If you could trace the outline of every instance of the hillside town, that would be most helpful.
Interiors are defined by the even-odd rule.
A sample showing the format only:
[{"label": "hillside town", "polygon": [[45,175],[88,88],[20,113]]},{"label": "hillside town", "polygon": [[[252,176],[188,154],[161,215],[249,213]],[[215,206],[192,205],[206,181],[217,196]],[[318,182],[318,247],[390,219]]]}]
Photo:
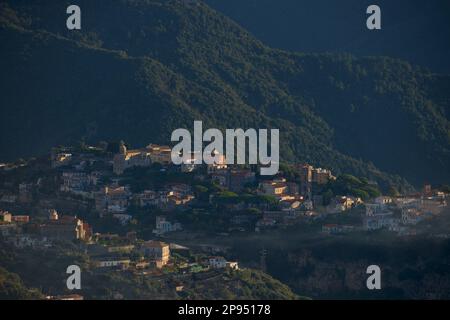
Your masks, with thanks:
[{"label": "hillside town", "polygon": [[[413,237],[427,231],[421,225],[439,216],[447,208],[448,193],[426,184],[419,193],[383,195],[375,182],[346,175],[334,175],[332,171],[304,163],[294,164],[282,169],[278,175],[270,178],[258,175],[256,168],[248,166],[227,165],[224,155],[215,165],[199,165],[192,163],[176,166],[171,163],[171,147],[153,144],[140,149],[130,149],[122,142],[114,145],[105,143],[98,146],[58,147],[52,149],[49,157],[2,165],[0,171],[0,241],[19,249],[46,250],[62,242],[76,243],[89,257],[90,268],[99,274],[106,271],[125,272],[138,276],[161,277],[177,274],[177,291],[183,291],[183,277],[195,275],[200,278],[214,276],[225,270],[239,270],[246,267],[236,260],[232,250],[220,244],[220,239],[247,234],[265,234],[301,225],[308,227],[316,237],[338,237],[353,234],[375,234],[385,232],[401,237]],[[450,237],[450,234],[430,234],[430,236]],[[347,189],[335,187],[343,185],[343,180]],[[350,190],[340,195],[339,190]],[[81,297],[68,296],[73,300]]]}]

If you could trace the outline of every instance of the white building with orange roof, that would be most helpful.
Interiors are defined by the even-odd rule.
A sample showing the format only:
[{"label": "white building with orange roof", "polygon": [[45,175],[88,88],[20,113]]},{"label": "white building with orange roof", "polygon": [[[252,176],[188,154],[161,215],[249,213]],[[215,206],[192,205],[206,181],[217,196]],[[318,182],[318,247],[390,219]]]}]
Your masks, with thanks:
[{"label": "white building with orange roof", "polygon": [[169,262],[170,256],[170,248],[169,244],[161,241],[150,240],[145,242],[141,247],[141,251],[144,255],[153,259],[156,263],[157,267],[161,267],[165,265]]}]

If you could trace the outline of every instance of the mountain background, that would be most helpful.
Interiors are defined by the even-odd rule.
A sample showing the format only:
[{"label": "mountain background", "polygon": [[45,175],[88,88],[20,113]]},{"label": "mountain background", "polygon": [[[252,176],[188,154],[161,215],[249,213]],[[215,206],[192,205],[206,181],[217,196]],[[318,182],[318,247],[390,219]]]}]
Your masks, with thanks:
[{"label": "mountain background", "polygon": [[[178,127],[193,128],[193,120],[203,120],[204,127],[229,128],[280,128],[281,161],[307,161],[315,165],[330,168],[336,173],[349,173],[375,180],[385,189],[392,185],[404,188],[428,182],[438,184],[450,181],[450,134],[449,129],[450,77],[419,65],[388,57],[359,57],[346,53],[304,53],[270,48],[232,20],[200,1],[190,0],[125,0],[106,2],[98,1],[0,0],[0,119],[0,161],[11,161],[18,158],[44,154],[54,145],[74,143],[82,139],[88,142],[124,140],[135,147],[152,143],[169,143],[171,131]],[[77,3],[82,9],[82,31],[66,30],[66,7]]]},{"label": "mountain background", "polygon": [[[429,68],[434,72],[450,74],[450,22],[450,2],[446,0],[379,0],[375,1],[365,0],[342,0],[338,1],[324,0],[227,0],[205,0],[209,5],[233,19],[265,43],[273,47],[287,50],[312,53],[321,52],[346,52],[361,56],[383,55],[402,59]],[[366,29],[367,6],[377,4],[381,9],[382,30],[373,31]]]}]

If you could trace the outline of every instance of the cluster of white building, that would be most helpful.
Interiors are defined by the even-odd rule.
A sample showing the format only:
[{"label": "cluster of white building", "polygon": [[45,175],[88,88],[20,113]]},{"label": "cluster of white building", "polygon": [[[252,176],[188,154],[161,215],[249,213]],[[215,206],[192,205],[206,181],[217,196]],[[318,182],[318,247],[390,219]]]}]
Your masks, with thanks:
[{"label": "cluster of white building", "polygon": [[[429,219],[441,212],[446,205],[446,201],[445,198],[439,197],[403,197],[393,198],[384,196],[376,198],[374,202],[365,204],[366,210],[366,214],[363,220],[363,229],[368,230],[375,230],[383,228],[393,231],[400,232],[404,232],[407,226],[413,226],[426,219]],[[394,214],[394,210],[400,211],[400,216]]]}]

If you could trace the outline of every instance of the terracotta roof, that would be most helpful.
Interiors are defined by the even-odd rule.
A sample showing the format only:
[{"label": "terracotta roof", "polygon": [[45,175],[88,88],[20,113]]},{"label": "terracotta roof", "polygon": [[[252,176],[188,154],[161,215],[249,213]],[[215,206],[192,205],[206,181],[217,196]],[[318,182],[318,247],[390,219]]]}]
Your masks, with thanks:
[{"label": "terracotta roof", "polygon": [[146,242],[145,241],[144,246],[147,247],[161,248],[164,247],[168,246],[170,245],[164,242],[159,241],[155,241],[151,240]]}]

